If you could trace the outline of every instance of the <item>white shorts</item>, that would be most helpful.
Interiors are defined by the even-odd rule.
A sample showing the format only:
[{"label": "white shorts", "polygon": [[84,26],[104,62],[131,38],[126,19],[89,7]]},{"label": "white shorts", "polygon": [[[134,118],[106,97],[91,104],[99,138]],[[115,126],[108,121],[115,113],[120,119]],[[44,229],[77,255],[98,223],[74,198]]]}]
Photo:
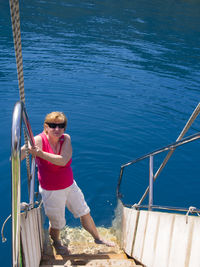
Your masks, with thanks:
[{"label": "white shorts", "polygon": [[65,215],[65,207],[67,206],[68,210],[73,214],[75,218],[77,218],[87,214],[91,211],[87,204],[84,198],[84,196],[82,192],[78,186],[75,181],[74,182],[71,186],[66,188],[66,189],[50,191],[39,187],[39,192],[41,193],[44,206],[45,213],[49,219],[50,225],[53,229],[61,229],[65,226],[66,222]]}]

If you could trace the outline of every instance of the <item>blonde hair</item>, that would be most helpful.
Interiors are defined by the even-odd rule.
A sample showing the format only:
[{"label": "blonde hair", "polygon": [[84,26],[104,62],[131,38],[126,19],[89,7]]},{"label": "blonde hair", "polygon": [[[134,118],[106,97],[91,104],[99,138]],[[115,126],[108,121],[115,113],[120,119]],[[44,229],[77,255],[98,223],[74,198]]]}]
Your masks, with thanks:
[{"label": "blonde hair", "polygon": [[55,111],[53,112],[52,112],[46,115],[44,122],[44,132],[47,133],[46,130],[46,124],[49,123],[55,123],[53,122],[58,121],[60,123],[65,123],[65,128],[63,129],[66,129],[67,123],[67,119],[64,113],[62,112]]}]

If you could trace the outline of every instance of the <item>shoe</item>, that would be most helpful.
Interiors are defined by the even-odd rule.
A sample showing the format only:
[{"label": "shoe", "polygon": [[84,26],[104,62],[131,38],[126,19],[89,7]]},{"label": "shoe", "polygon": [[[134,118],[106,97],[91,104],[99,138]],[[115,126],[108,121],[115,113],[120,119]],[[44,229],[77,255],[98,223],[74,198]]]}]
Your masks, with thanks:
[{"label": "shoe", "polygon": [[63,245],[62,244],[60,240],[58,241],[53,241],[53,244],[52,244],[55,249],[57,254],[64,255],[69,255],[70,253],[67,247]]}]

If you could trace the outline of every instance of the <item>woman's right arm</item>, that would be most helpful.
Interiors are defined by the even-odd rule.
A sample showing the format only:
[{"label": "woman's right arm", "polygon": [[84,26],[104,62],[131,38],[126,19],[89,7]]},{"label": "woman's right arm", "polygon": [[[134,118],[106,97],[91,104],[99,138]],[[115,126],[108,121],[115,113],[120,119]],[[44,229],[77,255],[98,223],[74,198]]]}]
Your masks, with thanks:
[{"label": "woman's right arm", "polygon": [[[42,149],[42,140],[41,136],[38,135],[34,137],[35,143],[35,145],[41,149]],[[24,160],[26,156],[26,149],[24,144],[21,148],[21,160]],[[28,142],[28,146],[30,149],[30,145]]]}]

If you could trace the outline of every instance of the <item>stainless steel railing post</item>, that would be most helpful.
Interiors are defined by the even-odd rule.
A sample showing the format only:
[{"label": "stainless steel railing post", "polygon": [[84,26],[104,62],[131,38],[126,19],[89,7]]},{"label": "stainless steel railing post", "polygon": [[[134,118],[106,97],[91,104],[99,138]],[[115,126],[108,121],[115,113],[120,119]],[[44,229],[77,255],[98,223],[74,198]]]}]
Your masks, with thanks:
[{"label": "stainless steel railing post", "polygon": [[[33,134],[31,128],[25,108],[23,102],[17,102],[14,107],[12,120],[11,147],[11,165],[12,171],[11,169],[12,177],[12,267],[18,267],[22,266],[22,261],[20,247],[20,213],[21,191],[21,138],[22,118],[25,125],[25,129],[30,143],[33,147],[35,144]],[[34,205],[34,194],[35,172],[35,160],[36,159],[32,158],[31,173],[31,179],[29,191],[30,192],[29,199],[29,208],[32,208]]]},{"label": "stainless steel railing post", "polygon": [[153,185],[154,181],[153,168],[153,157],[154,156],[150,155],[149,160],[149,206],[148,210],[152,210],[153,200]]},{"label": "stainless steel railing post", "polygon": [[22,114],[23,108],[23,104],[19,102],[17,102],[14,108],[13,114],[12,127],[11,151],[11,157],[12,179],[12,259],[13,267],[17,267],[21,266],[20,247],[20,215],[21,187],[21,134]]}]

